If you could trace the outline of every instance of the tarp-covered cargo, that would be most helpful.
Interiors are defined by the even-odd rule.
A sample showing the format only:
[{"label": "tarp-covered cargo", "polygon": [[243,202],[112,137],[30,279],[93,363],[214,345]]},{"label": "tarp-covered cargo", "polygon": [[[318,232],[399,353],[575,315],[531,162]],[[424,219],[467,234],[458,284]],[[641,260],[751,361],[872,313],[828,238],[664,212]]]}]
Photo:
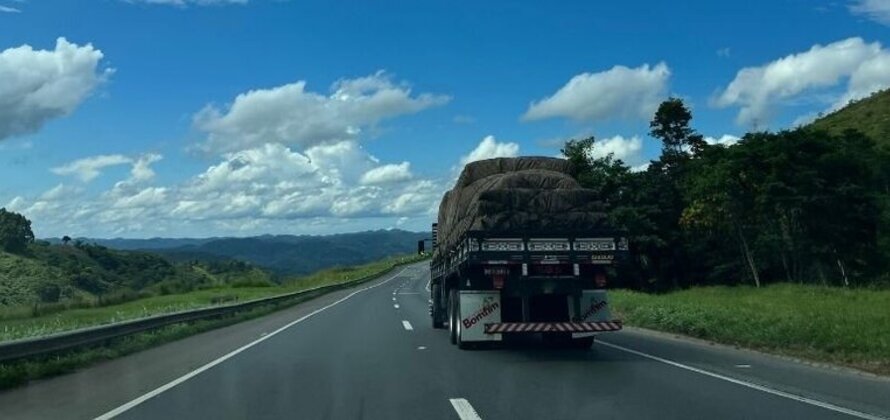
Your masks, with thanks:
[{"label": "tarp-covered cargo", "polygon": [[445,194],[439,208],[438,223],[438,252],[443,252],[458,242],[465,232],[472,230],[487,230],[501,232],[562,232],[585,231],[604,227],[605,218],[601,203],[592,191],[582,188],[571,175],[571,164],[563,159],[540,157],[523,157],[519,158],[501,158],[472,162],[465,167],[452,190]]}]

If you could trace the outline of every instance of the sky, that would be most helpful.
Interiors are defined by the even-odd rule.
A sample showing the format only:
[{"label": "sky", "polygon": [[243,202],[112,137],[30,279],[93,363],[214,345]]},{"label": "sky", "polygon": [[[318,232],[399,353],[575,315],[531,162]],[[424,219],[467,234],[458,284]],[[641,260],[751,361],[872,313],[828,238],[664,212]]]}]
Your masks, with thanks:
[{"label": "sky", "polygon": [[465,163],[490,157],[528,155],[558,156],[566,139],[596,136],[595,156],[612,154],[638,171],[659,155],[660,143],[648,136],[648,122],[660,102],[671,96],[682,98],[694,113],[693,126],[711,142],[730,145],[748,131],[792,128],[890,85],[890,0],[811,1],[805,0],[667,2],[659,0],[608,2],[452,1],[179,0],[0,0],[0,206],[28,217],[37,236],[144,237],[248,236],[262,234],[323,234],[391,228],[425,231],[434,219],[439,201]]}]

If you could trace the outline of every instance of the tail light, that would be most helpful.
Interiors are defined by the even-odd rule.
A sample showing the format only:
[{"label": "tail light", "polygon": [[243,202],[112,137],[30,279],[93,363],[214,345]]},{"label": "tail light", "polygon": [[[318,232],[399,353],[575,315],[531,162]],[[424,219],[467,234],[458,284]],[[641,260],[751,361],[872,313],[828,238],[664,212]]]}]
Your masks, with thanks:
[{"label": "tail light", "polygon": [[496,267],[484,267],[484,274],[492,279],[492,284],[495,289],[502,289],[504,285],[505,279],[509,274],[509,267],[505,266],[500,266]]}]

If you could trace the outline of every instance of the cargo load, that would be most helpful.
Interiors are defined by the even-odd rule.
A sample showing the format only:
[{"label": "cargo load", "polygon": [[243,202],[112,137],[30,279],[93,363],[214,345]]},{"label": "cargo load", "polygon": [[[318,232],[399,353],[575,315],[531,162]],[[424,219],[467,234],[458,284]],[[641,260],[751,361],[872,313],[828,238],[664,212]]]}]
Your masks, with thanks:
[{"label": "cargo load", "polygon": [[437,251],[450,248],[468,231],[484,230],[493,232],[504,231],[519,232],[568,231],[587,230],[602,227],[605,221],[602,204],[594,192],[583,188],[571,175],[571,164],[567,160],[543,157],[524,157],[520,158],[499,158],[472,162],[465,167],[452,190],[448,191],[440,204],[438,224],[439,237]]}]

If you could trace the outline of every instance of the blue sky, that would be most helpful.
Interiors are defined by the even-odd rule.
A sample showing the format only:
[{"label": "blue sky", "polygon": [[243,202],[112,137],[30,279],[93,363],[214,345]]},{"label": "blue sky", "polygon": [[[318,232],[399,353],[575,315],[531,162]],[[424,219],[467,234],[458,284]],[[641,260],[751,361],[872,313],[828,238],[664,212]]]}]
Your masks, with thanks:
[{"label": "blue sky", "polygon": [[106,237],[249,235],[267,233],[328,233],[390,227],[424,230],[432,219],[438,201],[462,163],[473,159],[509,155],[555,155],[564,139],[592,134],[601,140],[598,153],[612,152],[638,169],[658,154],[659,144],[646,136],[648,116],[668,94],[684,98],[694,111],[694,127],[714,141],[729,142],[753,128],[784,129],[890,84],[890,53],[887,49],[890,2],[883,0],[817,1],[679,2],[647,1],[601,2],[350,2],[235,0],[72,1],[0,0],[0,204],[32,218],[37,236],[73,235]]}]

